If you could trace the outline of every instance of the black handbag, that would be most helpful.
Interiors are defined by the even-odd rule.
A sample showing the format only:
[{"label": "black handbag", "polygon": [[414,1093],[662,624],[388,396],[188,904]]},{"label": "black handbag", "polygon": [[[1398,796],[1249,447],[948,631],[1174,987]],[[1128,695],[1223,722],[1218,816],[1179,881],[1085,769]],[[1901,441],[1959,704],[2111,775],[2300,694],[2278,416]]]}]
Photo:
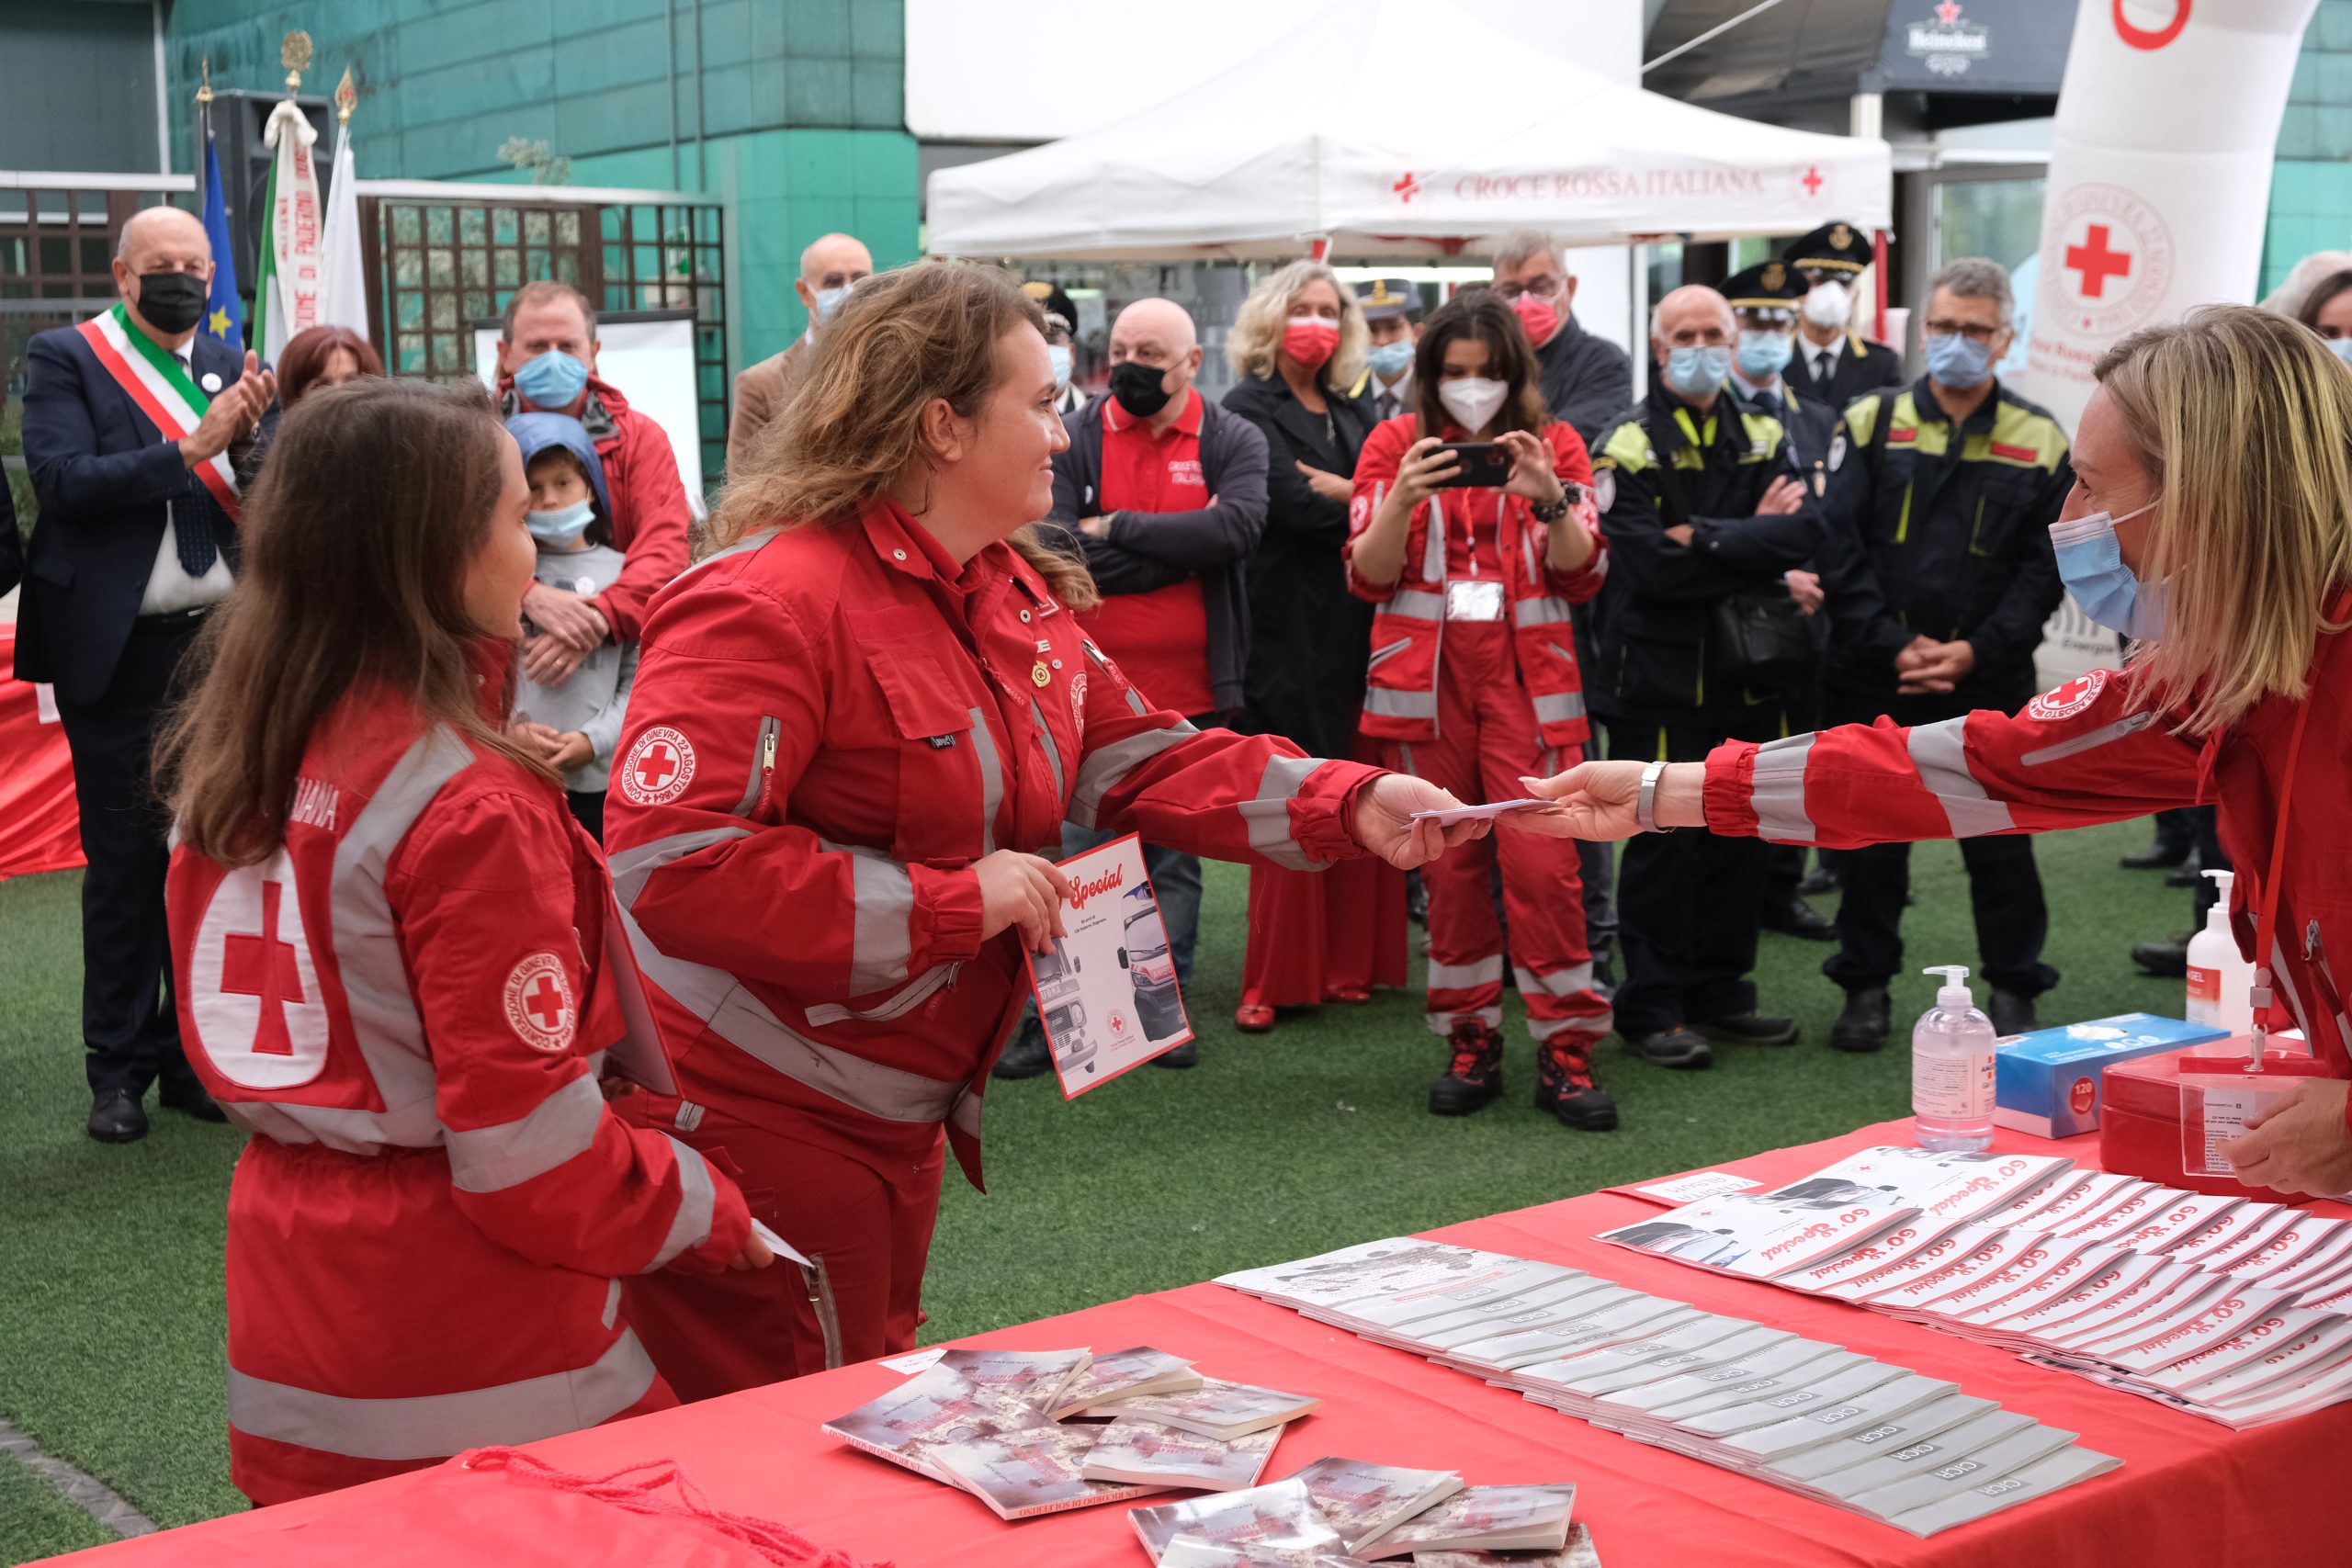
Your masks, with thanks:
[{"label": "black handbag", "polygon": [[1711,605],[1706,650],[1707,674],[1717,684],[1735,684],[1753,693],[1794,693],[1807,686],[1816,659],[1810,621],[1783,583],[1770,589],[1732,593]]}]

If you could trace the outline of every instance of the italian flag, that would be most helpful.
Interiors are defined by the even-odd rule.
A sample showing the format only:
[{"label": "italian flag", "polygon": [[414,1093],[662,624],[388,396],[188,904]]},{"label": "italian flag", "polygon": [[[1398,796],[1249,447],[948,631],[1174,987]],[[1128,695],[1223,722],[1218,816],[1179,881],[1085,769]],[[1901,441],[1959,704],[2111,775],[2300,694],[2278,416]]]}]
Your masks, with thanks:
[{"label": "italian flag", "polygon": [[290,98],[277,105],[265,129],[265,141],[276,150],[264,209],[265,220],[255,291],[254,341],[263,363],[275,364],[291,336],[320,322],[325,270],[322,249],[322,210],[312,149],[317,133]]},{"label": "italian flag", "polygon": [[[124,306],[119,303],[110,311],[80,324],[78,329],[105,369],[167,440],[176,441],[191,434],[209,408],[210,399],[194,383],[177,359],[130,324]],[[233,468],[224,452],[200,464],[195,472],[232,518],[240,516],[239,486]]]}]

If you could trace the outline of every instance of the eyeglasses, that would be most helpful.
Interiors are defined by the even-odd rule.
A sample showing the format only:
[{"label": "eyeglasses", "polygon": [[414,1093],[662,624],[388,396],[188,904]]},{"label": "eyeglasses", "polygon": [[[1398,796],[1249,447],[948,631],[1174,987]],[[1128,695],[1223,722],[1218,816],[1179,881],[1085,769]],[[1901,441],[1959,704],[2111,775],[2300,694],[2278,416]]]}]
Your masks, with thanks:
[{"label": "eyeglasses", "polygon": [[1924,323],[1923,330],[1926,335],[1934,336],[1961,335],[1979,344],[1988,344],[2004,330],[2004,326],[1958,322],[1946,320],[1930,320]]},{"label": "eyeglasses", "polygon": [[1524,285],[1514,282],[1501,282],[1494,285],[1495,291],[1505,303],[1513,302],[1524,293],[1548,303],[1557,301],[1566,285],[1565,279],[1552,278],[1547,280],[1541,280],[1535,285]]}]

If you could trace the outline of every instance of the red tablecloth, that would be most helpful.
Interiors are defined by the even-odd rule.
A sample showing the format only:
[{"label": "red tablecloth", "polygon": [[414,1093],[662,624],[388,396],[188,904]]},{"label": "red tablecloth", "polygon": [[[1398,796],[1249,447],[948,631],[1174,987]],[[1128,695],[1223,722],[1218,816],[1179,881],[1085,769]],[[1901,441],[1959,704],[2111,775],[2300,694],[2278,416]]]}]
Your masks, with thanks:
[{"label": "red tablecloth", "polygon": [[[1590,1241],[1593,1234],[1657,1211],[1634,1197],[1600,1193],[1443,1228],[1435,1237],[1577,1266],[1631,1286],[1768,1322],[1957,1382],[2124,1460],[2120,1472],[1926,1540],[1678,1455],[1643,1447],[1400,1351],[1382,1348],[1219,1286],[1197,1285],[980,1336],[973,1343],[1017,1349],[1149,1343],[1198,1359],[1209,1373],[1322,1396],[1323,1410],[1291,1426],[1267,1471],[1272,1480],[1330,1453],[1407,1466],[1459,1468],[1472,1483],[1571,1481],[1606,1568],[1749,1568],[1753,1565],[2100,1565],[2272,1568],[2352,1561],[2339,1478],[2352,1444],[2352,1406],[2241,1434],[1950,1336],[1851,1307],[1702,1271]],[[548,1462],[590,1473],[655,1457],[675,1458],[724,1507],[786,1522],[816,1542],[901,1568],[1145,1564],[1120,1506],[1003,1524],[975,1500],[837,1444],[818,1425],[895,1385],[897,1374],[868,1363],[532,1445]],[[98,1568],[136,1568],[233,1546],[244,1565],[303,1562],[302,1520],[362,1516],[417,1479],[403,1477],[82,1553]],[[1869,1144],[1908,1139],[1900,1122],[1726,1166],[1767,1181],[1797,1178]],[[2054,1144],[2004,1131],[1996,1146],[2097,1161],[2095,1137]],[[594,1543],[548,1538],[548,1562],[592,1562]]]},{"label": "red tablecloth", "polygon": [[71,763],[62,729],[52,712],[43,720],[37,687],[13,678],[17,627],[13,622],[0,622],[0,879],[83,865]]}]

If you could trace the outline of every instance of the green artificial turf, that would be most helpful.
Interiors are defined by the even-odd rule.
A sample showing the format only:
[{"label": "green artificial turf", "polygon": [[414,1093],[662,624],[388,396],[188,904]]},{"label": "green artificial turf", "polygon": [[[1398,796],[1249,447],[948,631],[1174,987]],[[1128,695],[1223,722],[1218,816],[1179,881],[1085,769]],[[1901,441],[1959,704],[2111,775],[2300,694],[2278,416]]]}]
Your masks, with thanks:
[{"label": "green artificial turf", "polygon": [[[1613,1134],[1572,1134],[1533,1111],[1532,1049],[1509,1002],[1508,1096],[1475,1118],[1442,1121],[1421,1108],[1442,1053],[1420,1021],[1419,993],[1385,993],[1369,1005],[1291,1016],[1265,1037],[1233,1031],[1243,936],[1243,873],[1211,865],[1191,1012],[1204,1059],[1191,1073],[1145,1069],[1066,1104],[1049,1078],[994,1086],[987,1105],[990,1197],[972,1193],[951,1173],[929,1276],[927,1339],[948,1338],[1363,1239],[1412,1231],[1823,1136],[1907,1111],[1907,1056],[1846,1057],[1823,1043],[1840,996],[1817,970],[1828,946],[1767,935],[1758,971],[1764,1007],[1800,1017],[1807,1039],[1788,1050],[1724,1050],[1707,1073],[1667,1073],[1603,1049],[1600,1080],[1621,1100],[1624,1126]],[[161,1524],[176,1525],[244,1506],[227,1480],[223,1408],[222,1206],[240,1135],[159,1111],[146,1143],[109,1148],[87,1141],[78,1034],[77,876],[65,874],[0,884],[0,1412],[55,1455],[99,1477]],[[2122,825],[2039,840],[2054,928],[2047,956],[2067,977],[2041,1009],[2052,1023],[2135,1009],[2178,1013],[2182,983],[2141,978],[2125,955],[2132,941],[2177,933],[2188,924],[2189,895],[2114,863],[2148,841],[2144,825]],[[1965,886],[1952,845],[1917,850],[1907,965],[1975,961]],[[17,1561],[94,1543],[106,1532],[0,1459],[0,1560]],[[1931,999],[1932,982],[1913,973],[1895,987],[1897,1036]]]}]

